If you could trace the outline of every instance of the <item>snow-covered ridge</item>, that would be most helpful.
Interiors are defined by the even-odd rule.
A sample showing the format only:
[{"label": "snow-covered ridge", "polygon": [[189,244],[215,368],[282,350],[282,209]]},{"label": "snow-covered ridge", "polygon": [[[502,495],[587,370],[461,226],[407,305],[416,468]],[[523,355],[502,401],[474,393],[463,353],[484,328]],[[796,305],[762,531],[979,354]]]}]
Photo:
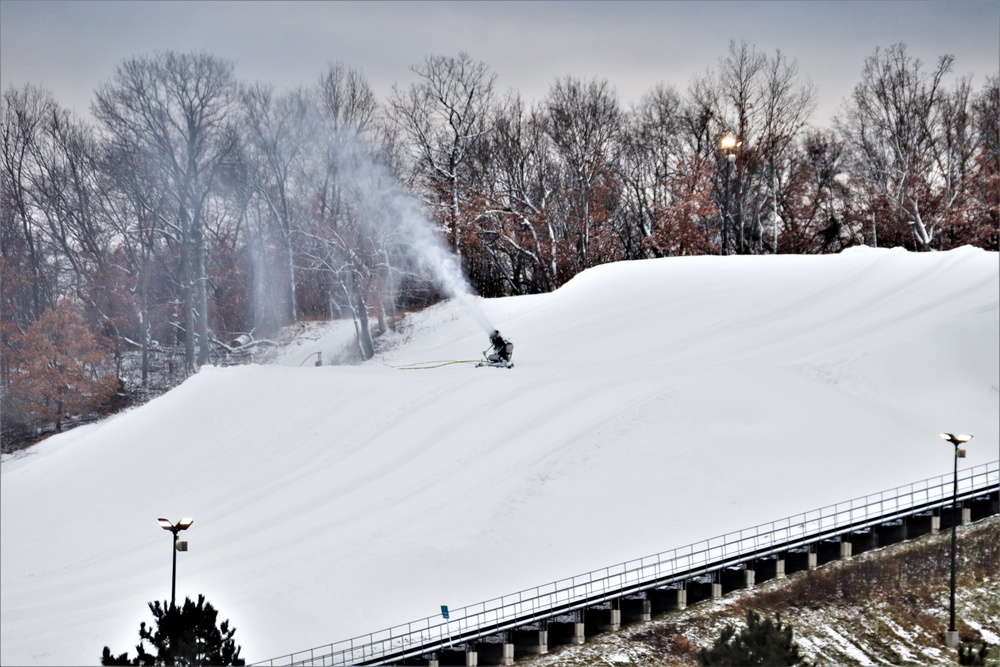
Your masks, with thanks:
[{"label": "snow-covered ridge", "polygon": [[938,254],[856,248],[836,256],[692,257],[603,265],[579,275],[554,294],[482,301],[484,312],[515,345],[515,369],[474,368],[468,363],[405,373],[391,367],[439,359],[475,359],[488,343],[478,324],[452,302],[413,316],[396,346],[366,364],[355,366],[263,366],[206,369],[148,405],[45,442],[2,468],[2,600],[0,661],[7,665],[96,662],[104,644],[119,652],[133,647],[147,601],[170,595],[170,540],[155,518],[193,516],[189,552],[178,555],[178,597],[202,593],[232,622],[249,661],[268,658],[427,616],[443,604],[457,607],[823,505],[948,472],[951,450],[936,437],[940,430],[975,433],[964,466],[997,459],[1000,392],[1000,264],[997,253],[965,248]]}]

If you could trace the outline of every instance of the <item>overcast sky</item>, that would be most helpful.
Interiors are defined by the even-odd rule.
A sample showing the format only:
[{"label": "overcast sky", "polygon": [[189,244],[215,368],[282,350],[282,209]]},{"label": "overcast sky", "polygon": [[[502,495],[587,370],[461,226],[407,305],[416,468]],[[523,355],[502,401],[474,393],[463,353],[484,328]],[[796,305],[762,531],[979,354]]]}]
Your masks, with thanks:
[{"label": "overcast sky", "polygon": [[801,75],[814,81],[819,93],[815,123],[824,126],[858,81],[863,61],[877,47],[905,41],[911,53],[932,67],[940,55],[954,54],[956,73],[974,75],[975,89],[1000,69],[1000,2],[994,0],[797,1],[607,2],[371,2],[170,1],[0,0],[0,78],[3,88],[30,83],[50,88],[59,102],[87,114],[96,85],[111,78],[117,65],[127,58],[156,51],[202,51],[235,61],[239,79],[263,81],[281,88],[314,83],[329,62],[339,62],[363,72],[383,101],[394,83],[404,86],[415,79],[411,69],[429,55],[456,55],[462,50],[491,67],[501,91],[515,89],[531,102],[542,99],[555,79],[568,75],[584,79],[607,78],[628,106],[661,81],[684,91],[693,77],[716,65],[732,40],[744,40],[769,54],[778,49],[799,63]]}]

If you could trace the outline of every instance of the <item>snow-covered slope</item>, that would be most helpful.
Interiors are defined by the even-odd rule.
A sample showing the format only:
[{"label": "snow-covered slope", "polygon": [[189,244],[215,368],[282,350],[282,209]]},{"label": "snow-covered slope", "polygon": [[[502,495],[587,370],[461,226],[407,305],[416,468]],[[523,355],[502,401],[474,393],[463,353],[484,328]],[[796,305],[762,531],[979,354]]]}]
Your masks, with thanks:
[{"label": "snow-covered slope", "polygon": [[358,366],[270,365],[203,370],[174,391],[126,414],[48,440],[2,468],[2,600],[0,660],[4,664],[78,664],[98,662],[102,646],[132,651],[148,600],[169,598],[171,539],[154,520],[194,516],[188,553],[178,554],[177,598],[203,593],[234,624],[246,658],[258,661],[434,614],[442,603],[456,607],[951,470],[951,446],[936,437],[941,430],[974,433],[963,467],[997,459],[1000,392],[999,255],[972,248],[925,254],[857,248],[835,256],[695,257],[612,264],[587,271],[553,294],[479,302],[489,318],[515,343],[515,369],[474,368],[471,363],[404,371],[392,366],[476,358],[488,343],[476,320],[451,301],[412,317],[388,353]]}]

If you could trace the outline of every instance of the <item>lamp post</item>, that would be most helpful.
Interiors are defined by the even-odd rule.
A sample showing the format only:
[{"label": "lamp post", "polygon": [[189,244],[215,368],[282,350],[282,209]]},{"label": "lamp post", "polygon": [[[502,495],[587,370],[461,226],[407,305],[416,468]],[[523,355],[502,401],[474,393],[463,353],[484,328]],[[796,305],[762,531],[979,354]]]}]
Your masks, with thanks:
[{"label": "lamp post", "polygon": [[193,523],[193,518],[182,518],[176,525],[164,518],[159,518],[157,523],[165,530],[172,532],[173,536],[172,561],[171,607],[175,606],[176,576],[176,555],[178,551],[187,551],[187,541],[178,541],[178,533],[190,527]]},{"label": "lamp post", "polygon": [[721,227],[722,237],[722,246],[721,255],[729,255],[728,238],[728,222],[730,206],[730,182],[732,165],[735,161],[736,157],[734,150],[738,145],[736,137],[731,134],[727,134],[722,137],[720,141],[720,148],[726,152],[726,166],[724,182],[724,208]]},{"label": "lamp post", "polygon": [[950,613],[949,628],[945,634],[945,644],[950,648],[956,648],[959,644],[959,634],[956,628],[955,600],[956,580],[956,548],[957,540],[956,536],[957,524],[960,520],[957,516],[957,459],[965,457],[965,450],[958,446],[973,439],[973,435],[956,435],[949,433],[941,433],[940,437],[954,445],[953,493],[951,531],[950,580]]}]

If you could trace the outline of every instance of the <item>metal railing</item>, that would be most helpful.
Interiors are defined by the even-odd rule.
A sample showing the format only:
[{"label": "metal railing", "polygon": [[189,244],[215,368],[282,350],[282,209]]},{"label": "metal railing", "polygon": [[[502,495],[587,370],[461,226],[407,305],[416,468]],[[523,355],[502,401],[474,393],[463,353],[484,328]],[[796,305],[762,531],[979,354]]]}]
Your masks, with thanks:
[{"label": "metal railing", "polygon": [[[948,474],[832,505],[557,581],[450,611],[451,621],[435,616],[258,663],[262,665],[334,665],[378,664],[424,654],[641,591],[709,573],[756,559],[859,531],[896,519],[952,504],[953,476]],[[1000,488],[1000,460],[959,471],[958,500],[980,496]]]}]

